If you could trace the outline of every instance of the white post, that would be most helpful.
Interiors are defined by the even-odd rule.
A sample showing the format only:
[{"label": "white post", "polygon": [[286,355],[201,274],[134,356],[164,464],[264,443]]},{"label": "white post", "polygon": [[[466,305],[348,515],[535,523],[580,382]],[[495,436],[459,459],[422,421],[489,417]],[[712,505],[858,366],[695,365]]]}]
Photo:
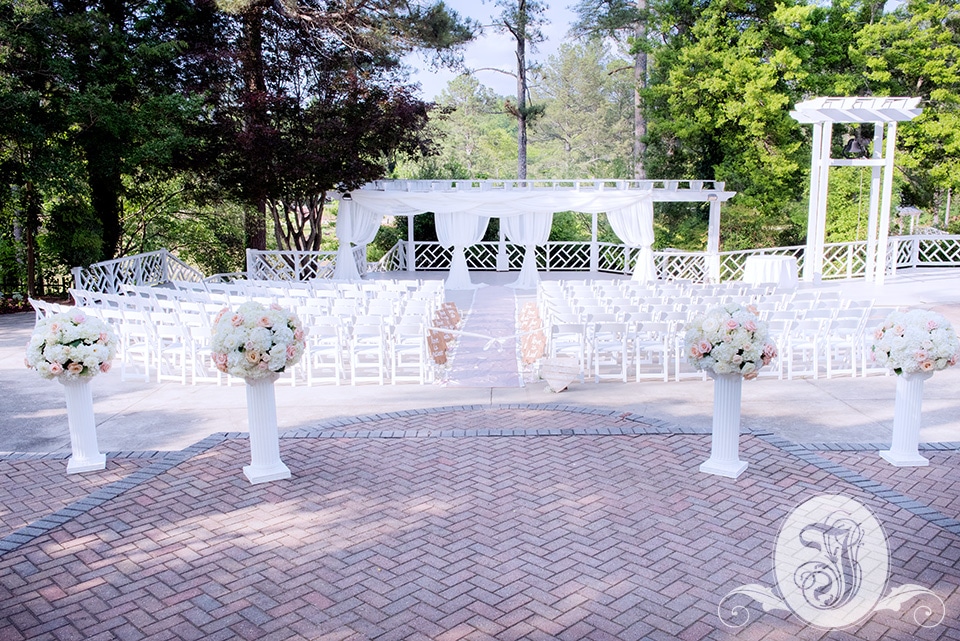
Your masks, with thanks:
[{"label": "white post", "polygon": [[821,159],[816,222],[813,280],[818,282],[822,276],[827,202],[832,139],[832,122],[824,123],[824,129],[821,139]]},{"label": "white post", "polygon": [[416,260],[414,234],[414,214],[407,215],[407,234],[408,238],[406,244],[407,250],[406,255],[406,271],[411,272],[416,272]]},{"label": "white post", "polygon": [[[880,203],[882,170],[880,166],[872,166],[871,171],[871,183],[868,215],[867,252],[865,267],[865,278],[867,282],[872,282],[875,278],[875,270],[877,251],[878,216]],[[877,122],[875,126],[873,151],[871,155],[872,159],[881,159],[883,150],[884,126],[882,122]]]},{"label": "white post", "polygon": [[67,378],[62,376],[57,379],[64,386],[68,423],[71,442],[72,455],[67,464],[67,474],[73,474],[96,470],[105,469],[106,456],[99,452],[97,438],[95,418],[89,378]]},{"label": "white post", "polygon": [[496,260],[496,271],[509,271],[509,260],[507,255],[505,231],[503,225],[503,220],[500,219],[498,246]]},{"label": "white post", "polygon": [[721,278],[720,261],[719,253],[720,249],[720,200],[715,197],[709,201],[709,220],[708,229],[707,262],[708,279],[712,282],[719,283]]},{"label": "white post", "polygon": [[903,373],[897,377],[895,412],[891,449],[879,452],[880,456],[895,466],[901,467],[929,465],[929,460],[920,455],[918,450],[922,400],[924,382],[931,376],[932,372]]},{"label": "white post", "polygon": [[822,161],[821,156],[824,123],[817,122],[813,124],[813,140],[811,154],[810,188],[808,212],[807,234],[803,272],[803,280],[809,282],[814,280],[816,244],[815,237],[816,230],[817,210],[819,199],[821,174],[820,169]]},{"label": "white post", "polygon": [[243,467],[243,472],[251,484],[255,484],[289,478],[292,474],[280,457],[274,383],[279,376],[275,375],[262,378],[246,380],[246,390],[251,458],[251,465]]},{"label": "white post", "polygon": [[894,162],[895,144],[897,122],[889,122],[888,128],[885,157],[879,227],[877,259],[875,268],[876,272],[875,283],[883,286],[886,270],[888,237],[891,208]]},{"label": "white post", "polygon": [[594,212],[592,215],[591,232],[590,261],[590,273],[597,273],[599,269],[598,227],[598,214]]},{"label": "white post", "polygon": [[737,478],[748,466],[748,462],[740,461],[738,457],[741,407],[741,395],[743,378],[741,373],[717,374],[707,371],[714,380],[714,397],[711,452],[710,458],[699,466],[701,472],[733,478]]}]

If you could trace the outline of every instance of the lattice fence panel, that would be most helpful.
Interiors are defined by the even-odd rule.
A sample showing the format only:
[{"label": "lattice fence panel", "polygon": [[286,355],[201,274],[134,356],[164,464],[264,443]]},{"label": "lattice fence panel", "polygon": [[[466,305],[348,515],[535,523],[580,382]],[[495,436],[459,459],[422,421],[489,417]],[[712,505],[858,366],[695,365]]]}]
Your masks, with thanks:
[{"label": "lattice fence panel", "polygon": [[862,242],[829,244],[824,245],[824,254],[822,268],[822,279],[828,279],[856,278],[865,276],[866,256],[866,241]]},{"label": "lattice fence panel", "polygon": [[703,253],[690,253],[656,252],[655,261],[659,278],[668,280],[677,279],[690,280],[696,282],[706,282],[708,276],[707,255]]},{"label": "lattice fence panel", "polygon": [[[543,249],[543,267],[549,271],[584,271],[590,269],[590,243],[567,242],[556,242],[548,243]],[[538,268],[542,265],[538,259]]]},{"label": "lattice fence panel", "polygon": [[445,248],[437,242],[417,242],[415,247],[416,255],[416,270],[444,270],[449,269],[452,257],[452,250]]},{"label": "lattice fence panel", "polygon": [[620,245],[600,244],[599,249],[599,261],[598,270],[602,272],[629,273],[629,265],[626,253],[628,248]]},{"label": "lattice fence panel", "polygon": [[475,270],[495,270],[497,265],[498,243],[494,242],[485,242],[476,244],[466,249],[465,252],[468,269]]},{"label": "lattice fence panel", "polygon": [[918,263],[926,265],[953,266],[960,265],[960,236],[947,236],[934,238],[920,238],[915,241],[919,243],[918,252]]},{"label": "lattice fence panel", "polygon": [[165,249],[154,252],[134,255],[73,269],[75,286],[80,289],[108,293],[120,293],[123,285],[153,285],[173,280],[187,280],[197,282],[202,280],[202,274],[169,254]]}]

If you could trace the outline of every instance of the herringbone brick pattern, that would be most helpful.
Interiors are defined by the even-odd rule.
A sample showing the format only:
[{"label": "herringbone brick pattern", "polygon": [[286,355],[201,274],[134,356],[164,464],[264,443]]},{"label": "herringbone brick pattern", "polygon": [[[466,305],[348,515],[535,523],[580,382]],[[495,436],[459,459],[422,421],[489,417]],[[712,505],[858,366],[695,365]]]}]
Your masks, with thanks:
[{"label": "herringbone brick pattern", "polygon": [[[251,487],[239,471],[249,457],[246,440],[229,439],[0,558],[0,639],[513,639],[960,639],[960,539],[944,530],[751,436],[741,438],[741,455],[752,465],[738,481],[702,474],[696,469],[709,453],[709,436],[677,435],[283,439],[280,447],[293,479]],[[823,493],[846,493],[870,507],[884,525],[892,552],[891,587],[913,582],[932,589],[946,602],[947,618],[939,627],[923,630],[909,612],[881,612],[843,633],[815,630],[787,612],[765,612],[753,602],[750,623],[738,630],[724,627],[716,606],[729,591],[746,583],[773,584],[771,554],[781,520],[802,500]],[[581,414],[550,412],[551,428],[575,428],[593,419]],[[539,412],[502,410],[498,427],[524,425]],[[391,418],[372,429],[397,430]],[[479,419],[461,411],[462,424]]]},{"label": "herringbone brick pattern", "polygon": [[920,453],[931,462],[928,467],[897,467],[888,463],[875,452],[820,452],[821,456],[844,466],[903,494],[921,502],[949,517],[960,520],[960,451],[935,451],[925,450]]},{"label": "herringbone brick pattern", "polygon": [[0,460],[0,538],[76,500],[88,495],[94,490],[112,483],[149,464],[151,460],[141,459],[108,459],[107,469],[93,474],[66,475],[66,460],[43,459],[39,460]]}]

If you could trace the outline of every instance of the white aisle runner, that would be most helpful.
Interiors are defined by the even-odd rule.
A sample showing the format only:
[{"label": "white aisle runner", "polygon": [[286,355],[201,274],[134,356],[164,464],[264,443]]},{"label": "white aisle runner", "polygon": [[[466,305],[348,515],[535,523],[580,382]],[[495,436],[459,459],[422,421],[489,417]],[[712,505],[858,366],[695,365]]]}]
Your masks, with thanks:
[{"label": "white aisle runner", "polygon": [[[501,286],[486,286],[475,290],[472,304],[461,330],[464,334],[459,337],[446,379],[446,385],[450,387],[486,387],[519,388],[524,386],[517,355],[516,322],[516,301],[513,289]],[[501,344],[490,339],[507,337]]]}]

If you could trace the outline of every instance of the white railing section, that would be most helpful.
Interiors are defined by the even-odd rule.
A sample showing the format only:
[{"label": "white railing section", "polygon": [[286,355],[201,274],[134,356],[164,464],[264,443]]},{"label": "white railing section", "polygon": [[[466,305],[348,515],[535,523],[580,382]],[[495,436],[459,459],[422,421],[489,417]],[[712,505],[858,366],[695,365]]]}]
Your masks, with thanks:
[{"label": "white railing section", "polygon": [[[247,249],[247,279],[252,280],[285,281],[304,281],[316,279],[327,279],[333,276],[336,267],[337,251],[287,251]],[[366,246],[354,247],[352,254],[357,266],[358,273],[363,274],[368,271],[366,256]]]},{"label": "white railing section", "polygon": [[87,267],[75,267],[71,270],[74,280],[74,289],[114,294],[121,292],[124,285],[153,285],[175,281],[202,282],[204,274],[182,261],[165,249],[157,251],[129,256],[93,264]]},{"label": "white railing section", "polygon": [[[639,250],[611,243],[597,243],[595,263],[589,242],[562,241],[549,243],[537,247],[537,266],[540,271],[591,271],[628,274],[633,272]],[[888,273],[904,268],[960,266],[960,236],[937,235],[890,237],[888,249]],[[659,279],[704,282],[709,280],[709,255],[705,252],[662,250],[654,253]],[[866,241],[825,244],[822,278],[827,280],[865,277],[866,259]],[[803,268],[805,245],[722,252],[718,255],[721,281],[742,280],[747,257],[760,254],[792,256],[797,259],[800,272]],[[436,242],[415,242],[416,271],[444,271],[449,268],[451,252]],[[497,270],[498,241],[487,241],[473,246],[467,251],[468,265],[473,270]],[[409,263],[407,241],[400,241],[378,263],[377,271],[405,271]],[[509,270],[519,270],[522,262],[523,247],[505,242]]]},{"label": "white railing section", "polygon": [[[113,294],[121,292],[124,285],[154,285],[175,281],[202,282],[205,276],[164,249],[72,269],[76,289]],[[537,247],[537,266],[540,271],[574,271],[631,274],[635,266],[639,250],[612,243],[598,243],[593,248],[589,242],[559,241]],[[246,278],[251,280],[300,281],[331,278],[335,268],[337,252],[276,251],[248,250]],[[916,235],[889,237],[887,272],[893,274],[898,269],[960,266],[960,235]],[[663,250],[653,253],[659,279],[709,282],[711,256],[705,252]],[[865,277],[866,241],[825,244],[822,279],[827,280]],[[805,245],[722,252],[717,256],[721,281],[741,280],[747,257],[759,254],[795,256],[802,274]],[[365,246],[354,248],[353,253],[359,273],[408,271],[409,261],[407,241],[400,241],[377,262],[367,263]],[[415,271],[440,271],[449,269],[452,251],[435,242],[415,242]],[[470,270],[497,270],[501,243],[491,241],[476,244],[467,250],[467,260]],[[505,264],[508,270],[520,270],[524,247],[504,242]]]}]

